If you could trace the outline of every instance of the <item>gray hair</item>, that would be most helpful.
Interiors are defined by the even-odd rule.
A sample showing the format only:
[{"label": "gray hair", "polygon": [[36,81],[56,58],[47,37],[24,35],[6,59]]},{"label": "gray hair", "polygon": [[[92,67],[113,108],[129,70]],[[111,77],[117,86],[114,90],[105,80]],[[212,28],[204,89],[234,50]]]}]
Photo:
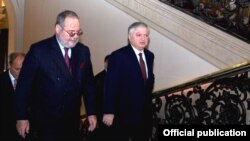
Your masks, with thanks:
[{"label": "gray hair", "polygon": [[[128,34],[132,34],[130,33],[135,32],[133,31],[139,27],[144,27],[148,29],[148,26],[146,23],[142,22],[135,22],[131,24],[128,28]],[[149,31],[150,30],[148,30],[148,31]]]},{"label": "gray hair", "polygon": [[63,27],[64,27],[64,22],[67,17],[71,17],[79,19],[78,15],[73,11],[69,10],[64,10],[66,11],[61,11],[63,12],[59,13],[56,19],[56,21],[55,25],[57,25],[57,24]]}]

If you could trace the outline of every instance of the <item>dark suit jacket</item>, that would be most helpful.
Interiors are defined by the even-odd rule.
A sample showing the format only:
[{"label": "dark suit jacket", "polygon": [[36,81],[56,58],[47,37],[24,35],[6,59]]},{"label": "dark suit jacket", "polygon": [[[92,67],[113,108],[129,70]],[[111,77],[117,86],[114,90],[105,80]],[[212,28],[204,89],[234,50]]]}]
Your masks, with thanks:
[{"label": "dark suit jacket", "polygon": [[9,70],[7,70],[7,71],[1,74],[0,77],[0,118],[0,136],[2,141],[2,139],[11,140],[17,140],[19,136],[16,130],[16,121],[15,110],[16,110],[14,90],[9,74]]},{"label": "dark suit jacket", "polygon": [[130,44],[126,46],[121,48],[113,52],[110,57],[109,60],[105,83],[104,112],[106,114],[110,113],[115,114],[115,119],[120,125],[124,125],[131,128],[140,126],[145,124],[149,124],[149,120],[151,119],[152,115],[152,93],[154,82],[153,65],[154,57],[153,53],[146,49],[144,51],[146,59],[148,71],[148,78],[145,85],[142,76],[138,60]]},{"label": "dark suit jacket", "polygon": [[[93,77],[92,64],[90,58],[90,51],[85,45],[78,43],[72,50],[71,62],[72,70],[72,76],[68,70],[58,43],[55,36],[49,38],[31,45],[31,47],[25,58],[20,74],[16,90],[17,112],[17,119],[19,120],[24,119],[31,119],[33,125],[44,128],[52,128],[61,125],[79,127],[81,96],[84,96],[87,114],[90,115],[95,114],[93,88]],[[27,108],[31,108],[31,117],[29,118],[28,115]]]},{"label": "dark suit jacket", "polygon": [[106,73],[106,71],[104,70],[100,72],[94,77],[95,91],[95,98],[96,110],[98,122],[99,126],[102,122],[103,110],[103,105],[104,89],[104,84]]}]

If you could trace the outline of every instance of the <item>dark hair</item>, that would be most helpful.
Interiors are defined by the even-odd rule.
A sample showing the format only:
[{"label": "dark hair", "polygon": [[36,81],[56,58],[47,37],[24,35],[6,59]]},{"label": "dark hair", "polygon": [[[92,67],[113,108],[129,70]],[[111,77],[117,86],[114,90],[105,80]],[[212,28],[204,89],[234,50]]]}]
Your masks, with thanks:
[{"label": "dark hair", "polygon": [[9,57],[9,64],[12,64],[15,59],[20,56],[23,57],[25,57],[25,53],[18,52],[14,52],[10,54]]},{"label": "dark hair", "polygon": [[59,13],[56,19],[56,21],[55,25],[59,24],[60,26],[64,27],[64,22],[66,17],[73,17],[79,19],[78,15],[73,11],[69,10],[64,10],[66,11],[61,11],[63,12]]},{"label": "dark hair", "polygon": [[104,61],[104,62],[108,61],[108,60],[110,56],[111,55],[106,55]]}]

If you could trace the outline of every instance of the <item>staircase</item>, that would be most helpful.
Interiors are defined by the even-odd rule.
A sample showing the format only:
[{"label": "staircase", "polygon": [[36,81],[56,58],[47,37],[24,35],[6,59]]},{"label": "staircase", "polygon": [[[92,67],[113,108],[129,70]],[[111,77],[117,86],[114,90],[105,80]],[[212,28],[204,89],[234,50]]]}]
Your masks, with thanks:
[{"label": "staircase", "polygon": [[149,26],[168,38],[174,41],[185,48],[194,53],[208,62],[220,69],[228,68],[234,65],[246,62],[250,60],[250,44],[225,32],[206,23],[186,13],[164,3],[158,0],[105,0],[123,11],[141,21],[146,22]]}]

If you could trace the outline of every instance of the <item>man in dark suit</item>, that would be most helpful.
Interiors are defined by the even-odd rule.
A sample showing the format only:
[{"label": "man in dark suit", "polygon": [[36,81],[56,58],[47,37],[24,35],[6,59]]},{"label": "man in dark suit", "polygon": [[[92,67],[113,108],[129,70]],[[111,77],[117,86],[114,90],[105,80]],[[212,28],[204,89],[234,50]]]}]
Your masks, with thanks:
[{"label": "man in dark suit", "polygon": [[90,135],[90,139],[88,140],[95,141],[100,141],[109,140],[110,135],[111,137],[109,130],[111,130],[110,127],[109,127],[102,122],[103,112],[103,105],[104,89],[104,85],[107,69],[108,62],[109,56],[110,55],[106,55],[104,59],[104,68],[102,71],[95,75],[94,79],[95,89],[95,101],[96,107],[97,125],[97,129]]},{"label": "man in dark suit", "polygon": [[[149,42],[149,31],[148,27],[145,23],[141,22],[136,22],[129,26],[128,31],[128,36],[129,44],[113,52],[109,58],[108,69],[106,76],[105,84],[104,103],[104,112],[103,121],[106,125],[114,127],[115,131],[114,136],[114,140],[122,140],[127,141],[130,139],[133,141],[148,141],[151,132],[152,120],[152,92],[154,84],[153,64],[154,58],[154,54],[148,50],[146,48]],[[137,54],[142,53],[142,58]],[[140,64],[143,68],[141,69]]]},{"label": "man in dark suit", "polygon": [[94,77],[95,91],[96,110],[98,122],[99,125],[102,124],[103,108],[103,103],[104,87],[104,83],[106,75],[108,62],[109,56],[108,54],[106,57],[105,55],[104,64],[104,69],[100,72]]},{"label": "man in dark suit", "polygon": [[[82,32],[80,28],[80,23],[78,15],[74,12],[66,9],[57,16],[55,27],[55,35],[51,37],[33,44],[27,54],[21,70],[19,80],[16,91],[17,111],[17,132],[24,138],[30,132],[32,133],[29,135],[37,141],[64,141],[69,140],[76,141],[80,140],[79,128],[80,122],[80,113],[81,97],[84,96],[85,103],[89,124],[88,131],[93,131],[96,126],[96,121],[94,99],[94,78],[93,74],[89,48],[83,44],[79,42],[80,36]],[[27,109],[30,109],[30,117],[28,114]]]},{"label": "man in dark suit", "polygon": [[1,89],[0,96],[0,137],[2,141],[20,141],[22,140],[20,136],[18,134],[16,130],[16,126],[15,105],[15,93],[14,95],[15,88],[23,62],[24,58],[25,58],[25,54],[23,53],[14,52],[9,55],[9,69],[0,75],[0,91]]}]

